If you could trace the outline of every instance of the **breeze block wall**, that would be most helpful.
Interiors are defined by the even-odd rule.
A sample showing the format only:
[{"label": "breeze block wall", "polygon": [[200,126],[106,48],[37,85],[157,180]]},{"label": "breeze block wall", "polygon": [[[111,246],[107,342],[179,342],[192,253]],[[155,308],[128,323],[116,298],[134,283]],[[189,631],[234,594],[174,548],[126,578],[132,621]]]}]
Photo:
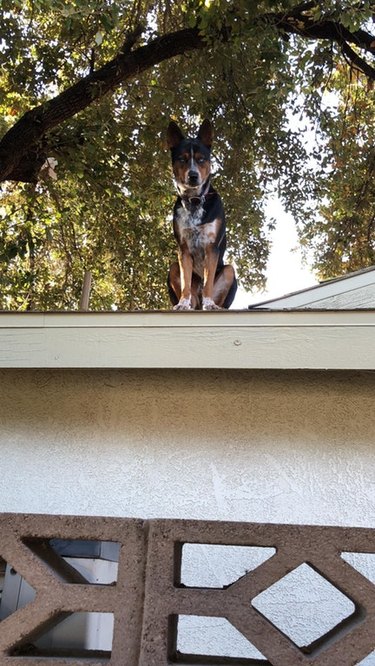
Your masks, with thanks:
[{"label": "breeze block wall", "polygon": [[[375,509],[375,474],[374,451],[375,413],[375,374],[368,372],[241,371],[191,370],[2,370],[0,376],[1,431],[0,444],[2,478],[0,486],[0,512],[65,514],[154,519],[190,519],[374,528]],[[314,567],[304,558],[304,567],[282,592],[283,602],[295,607],[294,615],[283,616],[277,601],[279,591],[272,587],[261,601],[259,612],[266,613],[301,649],[353,614],[353,599],[325,598],[326,590],[314,576]],[[184,577],[201,587],[197,573],[202,570],[203,587],[226,587],[273,553],[248,552],[214,551],[211,543],[203,543],[186,557]],[[221,655],[239,659],[262,659],[255,650],[247,652],[238,639],[238,653],[228,655],[237,639],[212,617],[204,623],[197,613],[181,617],[181,652],[200,654],[201,636],[208,654],[217,655],[217,634]],[[358,554],[352,547],[347,559],[370,580],[375,578],[372,553],[364,553],[363,544]],[[308,621],[314,625],[310,635],[304,633]],[[373,654],[360,664],[375,664]]]},{"label": "breeze block wall", "polygon": [[[274,666],[307,665],[323,666],[356,664],[372,650],[375,613],[375,586],[352,566],[343,560],[341,553],[354,550],[375,551],[375,529],[273,525],[212,521],[154,520],[148,521],[115,518],[13,514],[3,514],[0,518],[0,554],[20,572],[33,586],[37,596],[23,607],[3,618],[0,635],[0,661],[5,666],[21,666],[25,663],[76,666],[99,664],[142,666],[158,666],[181,663],[214,664],[206,645],[201,655],[186,653],[179,639],[182,617],[219,620],[230,625],[257,653],[257,658],[216,656],[215,664],[269,664]],[[318,639],[305,646],[298,646],[270,619],[267,607],[260,611],[253,601],[306,562],[348,600],[353,599],[351,613]],[[208,543],[219,547],[276,546],[276,552],[265,562],[230,585],[217,589],[204,585],[191,587],[183,583],[183,548],[188,544],[195,546]],[[58,543],[82,544],[82,539],[118,544],[119,554],[116,574],[111,582],[92,583],[55,550]],[[92,619],[86,624],[82,645],[48,644],[43,639],[50,629],[72,619],[71,629],[83,613],[92,616],[111,614],[113,618],[112,639],[106,650],[95,649],[89,636]]]}]

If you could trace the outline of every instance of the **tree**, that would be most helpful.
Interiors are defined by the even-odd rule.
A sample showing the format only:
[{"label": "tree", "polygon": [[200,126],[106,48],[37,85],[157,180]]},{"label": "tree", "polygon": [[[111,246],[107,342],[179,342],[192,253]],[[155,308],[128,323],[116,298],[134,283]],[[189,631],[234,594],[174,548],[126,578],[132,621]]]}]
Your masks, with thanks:
[{"label": "tree", "polygon": [[[229,246],[244,287],[262,285],[268,250],[263,201],[277,182],[280,196],[296,218],[304,245],[315,248],[317,265],[324,276],[374,262],[374,123],[375,37],[370,33],[374,2],[317,2],[225,0],[188,0],[184,2],[137,0],[45,0],[3,1],[1,57],[0,179],[3,183],[0,217],[1,307],[32,308],[77,307],[84,268],[93,270],[94,286],[91,304],[94,308],[164,307],[167,303],[165,276],[174,251],[169,216],[174,196],[169,173],[169,158],[161,137],[171,116],[193,131],[202,117],[210,116],[216,129],[215,158],[218,186],[225,202],[229,223]],[[300,117],[310,132],[294,126]],[[316,136],[311,146],[311,126]]]}]

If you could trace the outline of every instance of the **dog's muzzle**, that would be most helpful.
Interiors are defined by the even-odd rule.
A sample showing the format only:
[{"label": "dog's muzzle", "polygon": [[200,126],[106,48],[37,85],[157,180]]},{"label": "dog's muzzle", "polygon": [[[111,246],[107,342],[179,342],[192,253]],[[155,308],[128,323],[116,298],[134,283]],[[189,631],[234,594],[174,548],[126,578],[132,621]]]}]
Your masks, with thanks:
[{"label": "dog's muzzle", "polygon": [[193,187],[198,185],[199,183],[200,177],[199,179],[199,174],[197,171],[191,170],[188,174],[188,185],[192,186]]}]

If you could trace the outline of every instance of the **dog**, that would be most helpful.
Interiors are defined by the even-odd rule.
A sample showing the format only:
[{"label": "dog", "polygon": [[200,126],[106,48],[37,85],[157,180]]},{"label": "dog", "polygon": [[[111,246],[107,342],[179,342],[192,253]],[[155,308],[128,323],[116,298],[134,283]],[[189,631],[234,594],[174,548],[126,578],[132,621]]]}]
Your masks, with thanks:
[{"label": "dog", "polygon": [[173,229],[178,248],[178,261],[171,265],[168,276],[168,288],[171,302],[174,310],[213,310],[228,309],[233,302],[237,289],[237,282],[235,272],[232,266],[224,263],[223,259],[226,247],[226,233],[224,209],[220,196],[211,185],[211,149],[213,134],[211,122],[206,119],[202,123],[196,138],[185,137],[177,124],[173,120],[168,124],[167,141],[171,152],[173,173],[178,194],[173,213]]}]

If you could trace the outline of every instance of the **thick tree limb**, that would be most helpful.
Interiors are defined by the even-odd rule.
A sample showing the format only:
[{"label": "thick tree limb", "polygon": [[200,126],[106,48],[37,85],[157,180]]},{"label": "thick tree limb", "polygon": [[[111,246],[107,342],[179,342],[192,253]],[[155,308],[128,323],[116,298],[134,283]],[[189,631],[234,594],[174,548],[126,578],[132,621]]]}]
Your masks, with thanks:
[{"label": "thick tree limb", "polygon": [[[89,106],[93,102],[116,88],[122,83],[161,62],[180,54],[204,47],[204,42],[196,27],[165,35],[133,51],[125,48],[112,60],[96,71],[83,78],[54,98],[26,113],[6,134],[0,143],[0,181],[8,179],[29,180],[30,166],[29,153],[35,151],[35,147],[42,139],[47,132]],[[22,179],[22,163],[24,159],[28,174]]]},{"label": "thick tree limb", "polygon": [[362,72],[369,78],[375,80],[374,72],[374,68],[371,66],[350,47],[348,43],[344,41],[342,44],[342,50],[348,62]]},{"label": "thick tree limb", "polygon": [[[29,111],[8,131],[0,142],[0,182],[7,179],[16,180],[35,181],[41,164],[46,157],[41,144],[47,132],[74,115],[133,77],[163,61],[190,51],[209,47],[195,27],[174,32],[152,40],[147,45],[134,48],[135,43],[140,35],[140,29],[136,29],[125,41],[121,50],[115,58],[96,71],[92,72],[51,100]],[[314,20],[310,10],[316,6],[315,1],[301,3],[287,13],[269,13],[259,17],[258,21],[270,24],[283,33],[294,34],[310,39],[323,39],[338,43],[349,61],[371,79],[375,80],[375,68],[357,53],[352,46],[375,56],[375,37],[363,30],[351,32],[340,23],[329,17]],[[231,40],[230,30],[223,30],[222,39]]]}]

